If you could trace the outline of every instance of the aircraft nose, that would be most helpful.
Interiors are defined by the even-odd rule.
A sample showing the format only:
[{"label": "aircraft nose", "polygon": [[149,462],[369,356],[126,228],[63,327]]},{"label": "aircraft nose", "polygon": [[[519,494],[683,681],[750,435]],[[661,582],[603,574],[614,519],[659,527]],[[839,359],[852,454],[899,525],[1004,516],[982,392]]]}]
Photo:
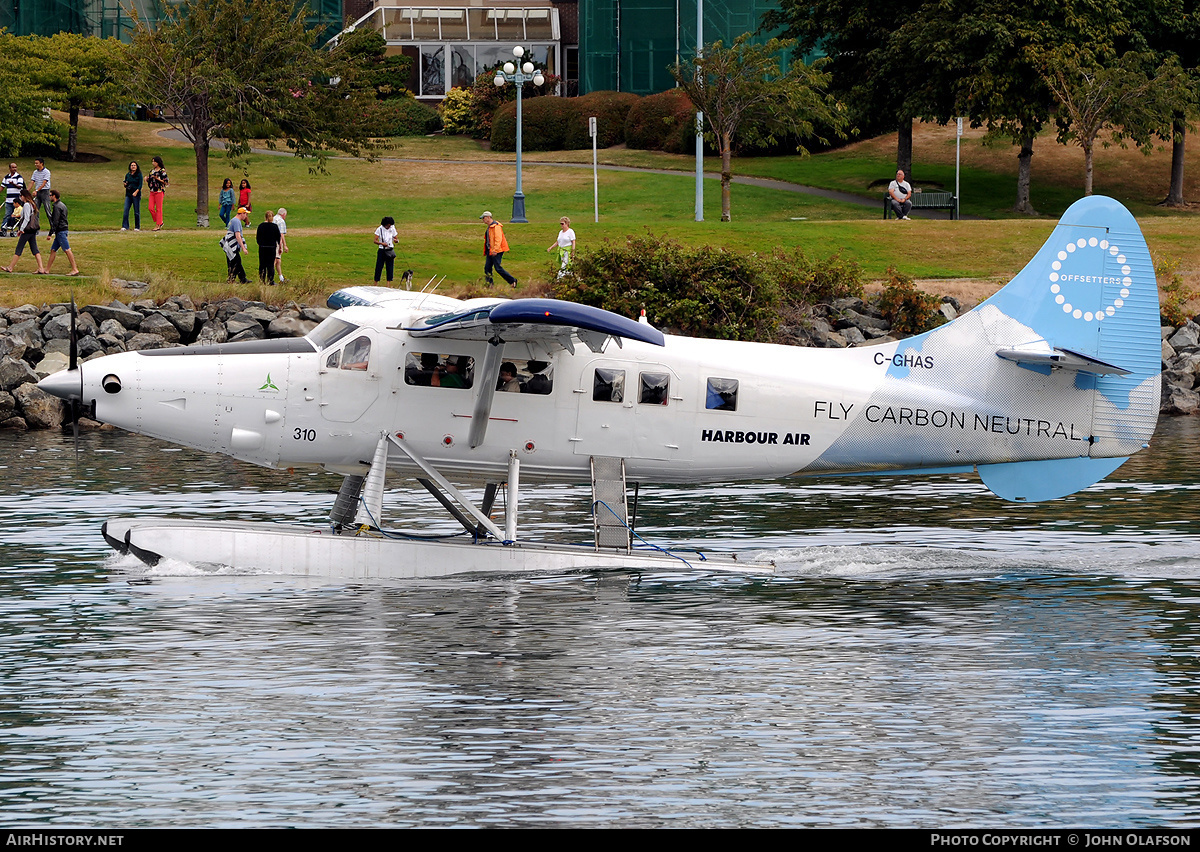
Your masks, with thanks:
[{"label": "aircraft nose", "polygon": [[80,367],[73,370],[62,370],[46,377],[38,382],[38,387],[45,392],[61,399],[68,400],[73,397],[77,398],[81,396],[82,374]]}]

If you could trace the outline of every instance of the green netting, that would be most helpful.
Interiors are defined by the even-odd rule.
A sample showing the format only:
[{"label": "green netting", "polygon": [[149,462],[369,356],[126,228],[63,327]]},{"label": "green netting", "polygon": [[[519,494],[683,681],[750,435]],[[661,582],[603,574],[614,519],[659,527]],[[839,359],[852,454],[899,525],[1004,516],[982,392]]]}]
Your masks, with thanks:
[{"label": "green netting", "polygon": [[[163,5],[174,0],[9,0],[0,3],[0,26],[17,35],[51,35],[63,31],[106,37],[114,36],[128,40],[133,30],[133,20],[129,13],[131,8],[152,25],[161,17]],[[319,28],[321,45],[340,30],[343,24],[343,0],[299,0],[296,6],[307,5],[310,11],[307,21],[309,28]]]},{"label": "green netting", "polygon": [[[678,59],[686,59],[694,55],[696,47],[696,0],[580,0],[580,91],[617,90],[646,95],[673,87],[674,81],[666,69]],[[778,7],[774,0],[704,0],[704,42],[722,41],[728,43],[743,33],[757,31],[767,10]]]}]

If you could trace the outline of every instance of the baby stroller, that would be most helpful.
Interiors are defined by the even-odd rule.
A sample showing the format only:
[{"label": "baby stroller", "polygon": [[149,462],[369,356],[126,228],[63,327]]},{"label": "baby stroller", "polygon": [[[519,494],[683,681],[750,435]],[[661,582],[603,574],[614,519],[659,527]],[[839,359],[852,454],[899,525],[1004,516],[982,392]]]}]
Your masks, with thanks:
[{"label": "baby stroller", "polygon": [[18,204],[13,206],[13,212],[11,216],[4,217],[2,222],[0,222],[0,237],[16,237],[18,233],[18,227],[20,219],[21,205]]}]

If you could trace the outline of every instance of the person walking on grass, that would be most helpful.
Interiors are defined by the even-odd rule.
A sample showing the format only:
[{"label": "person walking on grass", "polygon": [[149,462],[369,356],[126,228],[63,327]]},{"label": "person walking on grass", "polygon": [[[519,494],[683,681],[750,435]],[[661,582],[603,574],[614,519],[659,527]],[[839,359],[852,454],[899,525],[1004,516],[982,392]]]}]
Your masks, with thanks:
[{"label": "person walking on grass", "polygon": [[232,284],[235,279],[244,284],[249,283],[245,273],[241,258],[241,254],[247,250],[243,234],[244,226],[249,222],[249,211],[243,207],[239,207],[236,214],[228,224],[226,236],[223,241],[230,246],[226,249],[228,272],[228,282]]},{"label": "person walking on grass", "polygon": [[258,225],[256,232],[256,241],[259,252],[259,268],[258,273],[261,283],[268,284],[274,287],[274,268],[280,237],[280,232],[278,226],[274,224],[274,211],[266,210],[264,216],[264,221]]},{"label": "person walking on grass", "polygon": [[161,157],[156,155],[152,159],[153,167],[146,179],[146,183],[149,193],[148,209],[152,219],[155,223],[154,231],[162,230],[163,225],[163,203],[166,189],[169,184],[169,179]]},{"label": "person walking on grass", "polygon": [[10,162],[8,172],[0,181],[4,188],[6,195],[5,201],[4,218],[0,225],[0,236],[17,236],[15,219],[19,217],[21,205],[20,191],[25,188],[25,182],[17,167],[16,162]]},{"label": "person walking on grass", "polygon": [[123,180],[125,191],[125,197],[123,218],[121,231],[129,231],[129,214],[132,206],[134,213],[134,231],[140,231],[140,205],[143,182],[143,175],[137,162],[131,160],[128,171]]},{"label": "person walking on grass", "polygon": [[493,268],[511,286],[515,288],[518,283],[517,279],[504,270],[501,264],[503,254],[509,250],[502,226],[499,222],[495,220],[490,211],[486,211],[479,217],[485,224],[484,254],[485,258],[484,272],[485,282],[490,286],[493,282]]},{"label": "person walking on grass", "polygon": [[287,229],[286,220],[287,212],[286,208],[280,207],[277,211],[273,221],[280,231],[280,240],[274,266],[280,283],[284,283],[286,280],[282,272],[282,254],[289,251],[287,243]]},{"label": "person walking on grass", "polygon": [[5,272],[13,273],[17,261],[23,252],[24,247],[28,245],[37,262],[38,267],[37,274],[47,274],[37,244],[37,235],[39,228],[39,214],[33,193],[28,189],[23,189],[21,193],[22,205],[21,217],[18,226],[19,234],[13,257],[9,265],[0,269]]},{"label": "person walking on grass", "polygon": [[576,236],[570,225],[570,218],[565,216],[560,219],[561,230],[556,237],[556,241],[548,248],[546,252],[558,251],[559,269],[556,277],[561,278],[567,274],[568,266],[575,250]]},{"label": "person walking on grass", "polygon": [[62,201],[58,190],[50,190],[52,205],[49,223],[49,231],[48,238],[52,241],[48,259],[45,267],[47,272],[51,271],[56,258],[57,250],[62,249],[72,267],[68,275],[75,276],[80,274],[78,267],[69,243],[68,234],[68,211],[66,206]]}]

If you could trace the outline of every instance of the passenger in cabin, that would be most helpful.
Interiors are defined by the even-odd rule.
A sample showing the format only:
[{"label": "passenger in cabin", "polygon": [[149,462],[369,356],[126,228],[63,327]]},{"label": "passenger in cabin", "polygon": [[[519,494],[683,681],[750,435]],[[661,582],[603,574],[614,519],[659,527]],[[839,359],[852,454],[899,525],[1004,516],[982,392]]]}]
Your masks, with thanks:
[{"label": "passenger in cabin", "polygon": [[518,377],[518,371],[515,365],[511,362],[505,362],[500,366],[497,391],[503,392],[520,393],[522,389]]},{"label": "passenger in cabin", "polygon": [[420,353],[418,358],[417,353],[410,353],[407,360],[406,371],[406,383],[411,385],[428,387],[433,385],[433,379],[436,375],[439,361],[437,353]]},{"label": "passenger in cabin", "polygon": [[444,365],[439,366],[432,379],[433,386],[449,388],[468,388],[469,384],[466,374],[467,363],[469,359],[465,356],[449,356]]},{"label": "passenger in cabin", "polygon": [[553,381],[549,371],[550,366],[546,361],[530,360],[527,364],[527,368],[532,374],[531,378],[526,382],[522,389],[524,393],[547,395],[551,393]]}]

